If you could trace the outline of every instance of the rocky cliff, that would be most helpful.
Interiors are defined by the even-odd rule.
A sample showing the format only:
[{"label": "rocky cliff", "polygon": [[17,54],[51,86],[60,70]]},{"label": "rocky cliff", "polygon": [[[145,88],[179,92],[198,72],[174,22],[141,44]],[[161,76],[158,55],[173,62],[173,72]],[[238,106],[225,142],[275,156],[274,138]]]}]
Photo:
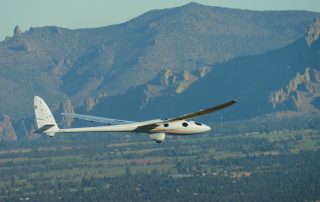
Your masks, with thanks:
[{"label": "rocky cliff", "polygon": [[15,141],[17,140],[17,136],[15,131],[12,125],[11,119],[7,116],[6,115],[1,123],[0,121],[0,141]]},{"label": "rocky cliff", "polygon": [[305,32],[306,34],[306,39],[309,46],[320,37],[320,17],[318,17],[314,20],[316,21],[310,25],[306,30]]},{"label": "rocky cliff", "polygon": [[290,80],[288,84],[285,89],[281,89],[277,91],[273,91],[270,96],[270,100],[274,108],[282,104],[290,101],[291,98],[297,109],[297,110],[305,112],[318,112],[318,109],[312,104],[314,100],[320,97],[320,79],[319,81],[320,70],[314,69],[307,67],[303,74],[298,72],[294,78]]}]

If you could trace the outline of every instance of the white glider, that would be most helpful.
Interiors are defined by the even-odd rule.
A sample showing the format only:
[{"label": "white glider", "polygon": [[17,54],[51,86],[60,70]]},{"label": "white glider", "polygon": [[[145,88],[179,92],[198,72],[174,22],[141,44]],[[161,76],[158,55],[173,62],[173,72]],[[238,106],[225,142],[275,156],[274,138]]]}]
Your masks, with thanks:
[{"label": "white glider", "polygon": [[217,111],[230,106],[236,103],[236,99],[217,106],[212,107],[192,113],[169,119],[157,119],[139,122],[128,121],[115,119],[105,118],[100,117],[76,114],[62,114],[66,116],[71,116],[76,119],[80,119],[93,122],[97,122],[107,124],[106,126],[87,127],[79,128],[72,128],[60,129],[57,124],[48,106],[39,96],[34,96],[34,104],[36,123],[38,128],[34,133],[44,133],[51,137],[52,137],[57,133],[70,133],[93,132],[129,132],[148,133],[151,139],[159,143],[160,143],[164,140],[166,135],[188,135],[206,132],[212,129],[208,126],[199,122],[187,121],[188,119]]}]

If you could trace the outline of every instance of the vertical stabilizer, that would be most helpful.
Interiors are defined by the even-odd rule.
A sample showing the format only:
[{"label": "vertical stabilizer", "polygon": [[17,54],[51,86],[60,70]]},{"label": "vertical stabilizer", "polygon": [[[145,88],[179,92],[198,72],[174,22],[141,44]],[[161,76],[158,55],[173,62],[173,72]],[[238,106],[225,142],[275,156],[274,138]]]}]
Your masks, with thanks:
[{"label": "vertical stabilizer", "polygon": [[59,131],[58,125],[57,124],[49,108],[45,102],[38,96],[35,96],[34,99],[34,108],[35,112],[36,122],[38,129],[34,132],[39,133],[46,133],[50,136],[54,136],[55,133]]}]

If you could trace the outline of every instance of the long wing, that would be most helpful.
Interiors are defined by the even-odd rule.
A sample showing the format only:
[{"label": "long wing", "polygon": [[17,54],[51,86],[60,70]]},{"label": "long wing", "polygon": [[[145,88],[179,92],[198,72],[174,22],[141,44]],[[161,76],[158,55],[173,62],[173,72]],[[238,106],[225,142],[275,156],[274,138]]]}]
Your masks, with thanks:
[{"label": "long wing", "polygon": [[180,116],[181,117],[178,117],[166,120],[166,122],[171,122],[175,121],[184,120],[200,116],[206,114],[210,113],[223,109],[232,105],[236,103],[238,101],[234,100],[232,100],[230,101],[220,105],[215,106],[196,112]]},{"label": "long wing", "polygon": [[132,121],[121,120],[117,119],[106,118],[102,117],[93,116],[78,114],[71,113],[73,114],[66,113],[62,113],[62,115],[67,116],[65,117],[69,116],[75,119],[78,119],[93,122],[104,123],[110,125],[114,125],[123,124],[132,123]]},{"label": "long wing", "polygon": [[232,100],[230,101],[220,105],[215,106],[192,113],[180,116],[175,118],[167,119],[163,119],[162,121],[156,122],[153,123],[140,126],[138,127],[141,129],[151,129],[156,127],[163,123],[167,123],[181,120],[185,120],[196,117],[206,114],[210,113],[223,109],[232,105],[236,103],[238,101],[234,100]]},{"label": "long wing", "polygon": [[[164,119],[160,121],[157,121],[143,125],[139,126],[139,128],[144,128],[157,127],[159,124],[171,122],[182,120],[185,120],[196,117],[206,114],[210,113],[223,109],[232,105],[236,103],[238,101],[234,100],[230,101],[220,105],[215,106],[196,112],[184,115],[174,118],[168,119]],[[123,124],[134,123],[131,121],[121,120],[108,118],[93,116],[77,114],[73,114],[63,113],[61,114],[65,116],[70,116],[76,119],[78,119],[93,122],[104,123],[110,125],[114,125]]]}]

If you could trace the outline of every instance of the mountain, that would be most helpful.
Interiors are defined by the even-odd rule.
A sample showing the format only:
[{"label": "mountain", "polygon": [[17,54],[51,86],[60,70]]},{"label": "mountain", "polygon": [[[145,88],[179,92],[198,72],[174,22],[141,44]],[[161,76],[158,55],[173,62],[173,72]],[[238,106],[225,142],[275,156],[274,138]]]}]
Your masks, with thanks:
[{"label": "mountain", "polygon": [[35,94],[41,95],[54,104],[54,109],[58,109],[58,104],[68,95],[76,106],[81,106],[88,97],[103,95],[107,96],[123,94],[129,88],[140,85],[155,78],[163,70],[169,68],[174,72],[193,71],[205,66],[223,62],[236,57],[257,54],[285,46],[303,35],[303,31],[306,25],[312,22],[318,13],[302,11],[253,11],[210,7],[193,3],[177,8],[150,11],[125,23],[101,28],[72,30],[56,27],[31,28],[26,32],[17,29],[13,37],[0,43],[0,74],[1,94],[0,109],[1,113],[17,118],[29,117],[32,112],[32,99]]},{"label": "mountain", "polygon": [[[2,122],[11,122],[18,139],[32,130],[33,104],[33,95],[40,95],[48,102],[53,111],[71,111],[96,113],[104,116],[108,115],[121,118],[125,117],[141,119],[161,114],[170,115],[177,113],[185,113],[227,99],[236,97],[240,100],[243,94],[253,93],[257,91],[235,91],[231,86],[241,87],[248,79],[256,82],[257,78],[250,73],[259,69],[244,67],[247,60],[256,60],[256,65],[260,57],[268,62],[268,58],[283,60],[279,57],[263,56],[282,54],[280,50],[286,52],[295,51],[293,46],[300,48],[306,44],[303,38],[305,29],[320,13],[301,11],[254,11],[205,6],[193,2],[181,7],[159,10],[152,10],[125,23],[98,28],[73,30],[57,27],[49,27],[31,28],[24,33],[16,26],[13,37],[9,37],[0,43],[0,115],[4,117]],[[274,109],[268,100],[288,84],[298,71],[303,74],[307,67],[303,66],[296,68],[296,63],[292,62],[292,73],[274,79],[280,79],[282,83],[272,85],[260,91],[266,93],[261,109],[255,112],[253,108],[238,118],[244,118],[269,112]],[[278,72],[279,64],[271,64],[269,75]],[[317,39],[316,34],[309,36],[308,44],[314,44]],[[228,74],[241,75],[242,80],[223,76]],[[223,92],[218,86],[229,85],[228,91]],[[240,63],[237,69],[231,67],[233,63]],[[293,92],[285,91],[289,98]],[[195,97],[199,98],[196,103],[192,103]],[[315,53],[306,47],[304,50]],[[300,56],[295,55],[297,63]],[[70,124],[71,120],[64,120]],[[309,63],[299,62],[303,65]],[[138,115],[146,112],[144,116]]]},{"label": "mountain", "polygon": [[[156,117],[160,114],[175,116],[182,112],[186,113],[195,111],[201,107],[207,107],[213,104],[218,104],[235,98],[239,101],[236,106],[213,115],[211,118],[222,119],[246,119],[265,114],[282,111],[296,111],[302,113],[320,113],[320,42],[319,36],[320,26],[318,26],[320,18],[318,18],[310,27],[305,36],[284,47],[264,53],[250,56],[239,57],[220,64],[212,64],[211,70],[208,73],[207,70],[189,72],[185,71],[181,74],[174,74],[169,70],[160,73],[156,79],[134,88],[127,91],[124,95],[111,97],[106,97],[101,100],[101,104],[96,105],[92,110],[92,114],[107,114],[113,116],[120,112],[126,113],[126,117],[139,119]],[[316,35],[311,43],[309,37]]]}]

